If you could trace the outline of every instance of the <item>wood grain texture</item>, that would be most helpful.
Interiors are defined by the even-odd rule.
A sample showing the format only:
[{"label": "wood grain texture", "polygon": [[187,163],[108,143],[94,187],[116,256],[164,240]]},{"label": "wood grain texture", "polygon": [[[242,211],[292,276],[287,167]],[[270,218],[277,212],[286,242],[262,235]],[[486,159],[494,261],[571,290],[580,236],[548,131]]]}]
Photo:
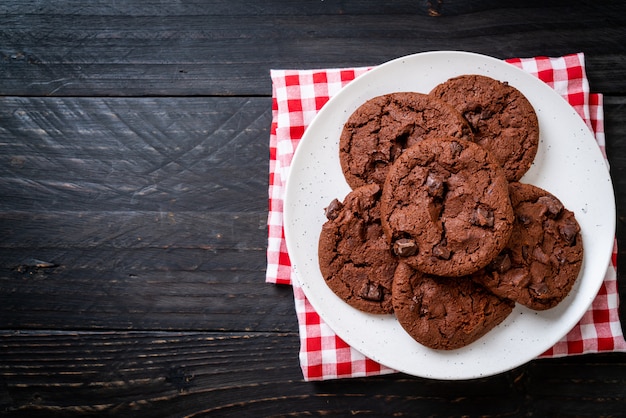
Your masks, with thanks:
[{"label": "wood grain texture", "polygon": [[[277,396],[276,385],[286,385],[299,379],[299,368],[297,360],[297,336],[293,334],[261,333],[87,333],[3,333],[0,337],[3,360],[0,364],[0,408],[13,416],[49,416],[53,414],[79,416],[92,414],[170,416],[188,416],[199,410],[233,406],[241,413],[242,408],[236,406],[248,402],[263,401],[265,396]],[[24,367],[33,372],[24,373]]]},{"label": "wood grain texture", "polygon": [[[626,266],[626,149],[626,107],[626,97],[604,97],[606,151],[609,162],[611,175],[615,196],[617,217],[616,224],[616,231],[618,242],[618,288],[621,302],[626,300],[626,285],[624,285],[624,275],[625,269],[620,266]],[[626,303],[620,303],[620,318],[626,318]],[[622,319],[622,329],[626,332],[626,320]]]},{"label": "wood grain texture", "polygon": [[0,298],[3,305],[0,326],[7,328],[66,329],[113,329],[294,330],[292,295],[264,285],[270,112],[268,98],[113,99],[66,98],[59,99],[0,97],[0,134],[2,151],[0,169]]},{"label": "wood grain texture", "polygon": [[453,382],[427,380],[398,374],[375,378],[310,383],[302,382],[297,358],[298,338],[296,333],[236,333],[144,332],[110,333],[78,332],[70,333],[28,332],[16,333],[2,332],[0,338],[3,360],[0,364],[0,407],[8,415],[17,417],[106,415],[123,416],[177,417],[210,416],[351,416],[424,416],[467,416],[469,412],[482,416],[596,416],[599,406],[605,416],[621,416],[620,403],[624,402],[623,386],[626,379],[615,367],[626,364],[615,362],[616,356],[594,355],[593,368],[581,378],[580,367],[590,363],[583,357],[535,361],[504,374],[477,380]]},{"label": "wood grain texture", "polygon": [[[42,269],[21,266],[14,270],[0,269],[0,286],[2,309],[0,317],[0,327],[4,329],[43,329],[66,330],[84,329],[107,330],[195,330],[218,331],[297,331],[291,288],[263,285],[264,273],[251,273],[241,269],[226,271],[202,271],[186,272],[178,267],[168,272],[132,270],[121,267],[111,267],[104,272],[73,266],[70,260],[63,259],[63,264],[57,267]],[[148,262],[163,255],[128,253],[127,258],[142,257]],[[186,258],[189,254],[179,253],[179,257]],[[224,259],[229,254],[221,254]]]},{"label": "wood grain texture", "polygon": [[165,213],[169,211],[266,211],[269,149],[268,142],[271,113],[270,98],[156,98],[136,99],[106,98],[67,98],[63,99],[41,98],[0,97],[0,162],[0,188],[5,191],[0,208],[6,210],[148,210]]},{"label": "wood grain texture", "polygon": [[[0,33],[0,61],[5,66],[0,82],[0,95],[74,96],[97,95],[269,95],[271,91],[266,76],[271,68],[313,68],[352,65],[375,65],[400,56],[430,50],[467,50],[503,58],[518,56],[560,55],[582,51],[593,51],[589,58],[589,71],[592,78],[598,80],[596,87],[607,93],[626,92],[626,76],[621,55],[615,54],[626,42],[626,3],[608,2],[599,7],[597,1],[542,3],[501,4],[493,1],[471,2],[446,2],[438,1],[402,2],[388,7],[373,1],[349,3],[337,1],[309,2],[293,5],[283,1],[263,2],[262,6],[240,1],[228,8],[221,2],[200,2],[162,7],[160,2],[129,2],[124,6],[101,1],[85,7],[82,2],[71,1],[52,6],[34,7],[27,2],[16,2],[4,7],[3,24]],[[599,65],[613,68],[615,72],[597,76]]]}]

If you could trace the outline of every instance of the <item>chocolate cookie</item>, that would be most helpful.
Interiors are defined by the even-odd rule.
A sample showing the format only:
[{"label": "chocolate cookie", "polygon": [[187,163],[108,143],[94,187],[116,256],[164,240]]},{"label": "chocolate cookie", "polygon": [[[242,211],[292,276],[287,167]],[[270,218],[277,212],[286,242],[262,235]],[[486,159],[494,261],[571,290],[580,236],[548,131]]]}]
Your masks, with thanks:
[{"label": "chocolate cookie", "polygon": [[573,213],[565,208],[559,200],[550,193],[540,188],[529,184],[511,183],[509,189],[516,219],[511,237],[505,249],[482,271],[474,279],[496,294],[514,301],[536,310],[544,310],[554,307],[565,298],[570,291],[581,269],[583,257],[583,244],[579,225]]},{"label": "chocolate cookie", "polygon": [[474,134],[475,141],[492,152],[504,168],[508,181],[517,181],[528,171],[535,157],[539,142],[539,125],[534,108],[521,92],[507,83],[499,81],[489,77],[478,75],[463,75],[448,80],[434,88],[429,94],[435,97],[444,100],[456,108],[465,118],[471,126]]},{"label": "chocolate cookie", "polygon": [[388,94],[376,97],[363,104],[353,113],[345,124],[340,139],[340,163],[347,182],[353,188],[374,182],[382,186],[389,166],[401,153],[404,149],[425,138],[439,136],[448,136],[465,139],[472,139],[471,127],[456,110],[448,104],[425,94],[406,92]]},{"label": "chocolate cookie", "polygon": [[503,170],[488,151],[473,142],[452,138],[434,138],[423,140],[405,151],[390,168],[381,196],[381,220],[386,236],[394,251],[404,262],[423,272],[440,276],[463,276],[477,271],[488,264],[504,247],[508,242],[514,218],[508,191],[508,185]]},{"label": "chocolate cookie", "polygon": [[380,187],[374,183],[356,189],[349,193],[342,203],[335,199],[326,209],[327,222],[323,225],[319,240],[319,266],[325,281],[331,290],[350,305],[362,311],[377,314],[392,313],[391,288],[393,277],[397,262],[384,236],[380,222]]},{"label": "chocolate cookie", "polygon": [[430,348],[448,350],[456,349],[467,345],[477,340],[504,320],[512,311],[514,303],[496,296],[477,284],[468,279],[437,277],[419,272],[401,262],[396,269],[392,288],[394,312],[401,326],[418,342]]}]

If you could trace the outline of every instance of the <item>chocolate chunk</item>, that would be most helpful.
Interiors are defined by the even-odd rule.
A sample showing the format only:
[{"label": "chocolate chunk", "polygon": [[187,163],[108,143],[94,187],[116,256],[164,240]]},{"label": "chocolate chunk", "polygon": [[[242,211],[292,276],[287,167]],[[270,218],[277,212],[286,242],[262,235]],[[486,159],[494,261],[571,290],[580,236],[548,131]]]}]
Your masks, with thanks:
[{"label": "chocolate chunk", "polygon": [[559,226],[559,232],[560,234],[570,246],[574,245],[579,231],[579,227],[577,223],[568,220]]},{"label": "chocolate chunk", "polygon": [[496,271],[499,273],[503,273],[507,271],[512,267],[512,263],[510,257],[508,253],[501,253],[492,261],[491,266],[492,271]]},{"label": "chocolate chunk", "polygon": [[343,204],[337,199],[334,199],[325,209],[325,215],[327,219],[332,220],[336,219],[340,213],[341,209],[343,208]]},{"label": "chocolate chunk", "polygon": [[434,245],[432,252],[434,256],[440,259],[445,260],[449,260],[451,256],[451,251],[443,244],[439,244],[435,246]]},{"label": "chocolate chunk", "polygon": [[532,223],[532,217],[526,215],[522,213],[518,213],[516,217],[519,222],[523,225],[527,226]]},{"label": "chocolate chunk", "polygon": [[452,153],[452,157],[455,158],[456,158],[460,155],[464,148],[459,142],[455,141],[451,141],[450,144],[450,148]]},{"label": "chocolate chunk", "polygon": [[528,260],[529,254],[529,246],[527,245],[522,245],[521,250],[522,256],[524,260]]},{"label": "chocolate chunk", "polygon": [[539,297],[546,295],[549,291],[549,289],[546,284],[542,282],[543,283],[532,284],[529,288]]},{"label": "chocolate chunk", "polygon": [[417,251],[417,247],[416,242],[412,240],[407,238],[402,238],[395,241],[393,248],[395,254],[401,257],[406,257],[414,255]]},{"label": "chocolate chunk", "polygon": [[358,295],[364,299],[372,301],[378,301],[382,300],[383,294],[381,286],[374,283],[368,282],[364,283]]},{"label": "chocolate chunk", "polygon": [[537,199],[537,203],[546,206],[548,212],[550,217],[555,218],[562,211],[563,207],[562,203],[559,200],[552,196],[543,196]]},{"label": "chocolate chunk", "polygon": [[434,197],[442,197],[444,193],[444,181],[443,176],[435,174],[430,171],[426,179],[426,185],[429,196]]},{"label": "chocolate chunk", "polygon": [[477,207],[472,216],[471,222],[475,225],[483,227],[490,227],[490,228],[494,226],[494,214],[493,210],[488,209],[481,206]]}]

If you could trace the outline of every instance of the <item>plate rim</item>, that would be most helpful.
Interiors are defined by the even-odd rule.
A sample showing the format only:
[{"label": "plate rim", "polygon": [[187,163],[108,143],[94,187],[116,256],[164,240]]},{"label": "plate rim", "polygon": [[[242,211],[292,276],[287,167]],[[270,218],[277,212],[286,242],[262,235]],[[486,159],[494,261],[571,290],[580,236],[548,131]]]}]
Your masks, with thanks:
[{"label": "plate rim", "polygon": [[[584,123],[568,102],[549,86],[524,70],[497,58],[472,52],[460,51],[427,51],[399,57],[379,65],[364,73],[351,82],[338,93],[330,98],[309,124],[302,137],[302,141],[309,141],[307,133],[312,132],[311,126],[316,126],[318,120],[323,120],[326,113],[333,110],[334,103],[340,101],[350,85],[357,81],[361,84],[367,83],[370,78],[375,80],[379,73],[387,71],[387,68],[402,64],[403,61],[420,60],[427,60],[429,56],[447,56],[454,60],[470,57],[488,62],[499,67],[505,64],[507,71],[517,72],[524,79],[529,80],[533,79],[536,87],[550,93],[553,100],[557,98],[567,105],[585,127]],[[510,363],[508,367],[489,373],[474,373],[466,374],[461,377],[448,374],[436,374],[407,371],[397,367],[389,365],[361,346],[357,346],[356,349],[365,355],[387,366],[402,372],[421,377],[449,380],[465,380],[493,375],[505,372],[528,362],[532,360],[544,351]],[[283,212],[286,244],[289,253],[293,254],[294,245],[291,236],[291,214],[289,207],[292,186],[295,182],[292,172],[293,163],[301,160],[305,147],[298,146],[294,152],[290,172],[285,185],[284,206]],[[575,320],[571,317],[566,332],[558,337],[550,339],[551,343],[544,343],[545,349],[549,349],[577,324],[586,312],[593,301],[604,280],[604,274],[601,280],[596,279],[593,295],[588,297],[585,309],[581,309]],[[302,282],[297,264],[293,262],[292,279],[297,281],[313,307],[323,320],[328,323],[327,312],[321,312],[316,299],[309,294],[310,289]],[[612,192],[610,208],[608,210],[612,216],[608,219],[609,223],[608,228],[612,230],[614,237],[616,221],[615,216],[616,212],[614,192]],[[606,265],[608,269],[613,247],[607,243],[606,258]],[[341,338],[345,337],[344,332],[338,332],[335,328],[328,324],[331,329]],[[612,190],[612,180],[607,168],[607,176]],[[600,154],[599,148],[593,134],[589,132]],[[351,111],[346,111],[347,115],[351,114]],[[352,347],[354,345],[347,341]],[[580,277],[576,282],[580,282]]]}]

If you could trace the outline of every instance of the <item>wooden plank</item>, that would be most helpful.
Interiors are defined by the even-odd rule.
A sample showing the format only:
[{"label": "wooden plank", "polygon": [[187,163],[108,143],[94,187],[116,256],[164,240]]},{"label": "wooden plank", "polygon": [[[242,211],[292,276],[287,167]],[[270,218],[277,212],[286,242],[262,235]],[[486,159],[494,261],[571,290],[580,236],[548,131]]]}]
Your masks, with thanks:
[{"label": "wooden plank", "polygon": [[[468,50],[503,58],[515,56],[556,55],[584,51],[590,58],[590,76],[601,81],[597,87],[608,93],[624,92],[626,85],[625,69],[619,53],[626,44],[626,4],[618,2],[599,8],[591,1],[574,6],[560,2],[552,7],[535,8],[527,6],[513,8],[488,1],[469,7],[456,3],[424,2],[416,6],[377,6],[375,2],[360,2],[355,8],[336,2],[300,8],[281,1],[264,4],[239,3],[232,12],[220,5],[214,10],[200,1],[169,9],[150,2],[129,2],[128,6],[112,7],[106,2],[96,2],[88,7],[52,6],[36,10],[23,3],[6,8],[0,33],[0,59],[5,67],[0,82],[0,95],[84,96],[89,95],[269,95],[271,91],[267,76],[271,68],[309,68],[372,65],[415,52],[441,49]],[[446,15],[436,19],[433,14]]]},{"label": "wooden plank", "polygon": [[101,332],[2,332],[0,336],[0,408],[11,416],[75,416],[98,413],[119,416],[218,416],[321,415],[325,416],[374,415],[467,416],[575,416],[596,416],[599,409],[606,416],[620,416],[626,402],[622,389],[626,382],[621,371],[625,365],[617,356],[595,355],[590,363],[586,357],[538,360],[501,375],[469,381],[436,381],[395,374],[382,378],[352,379],[311,384],[302,381],[297,357],[299,341],[296,333],[281,333]]},{"label": "wooden plank", "polygon": [[290,289],[264,284],[266,230],[261,221],[267,214],[172,213],[164,214],[128,212],[114,213],[28,213],[0,213],[3,236],[0,252],[0,329],[104,329],[293,330],[297,328],[293,311],[293,297]]},{"label": "wooden plank", "polygon": [[[196,15],[200,13],[210,16],[265,16],[282,15],[286,16],[301,15],[328,15],[345,14],[354,15],[377,14],[412,14],[428,16],[444,15],[451,16],[489,10],[511,8],[500,0],[477,0],[470,2],[463,0],[448,0],[444,2],[415,2],[411,0],[399,0],[381,3],[375,0],[358,0],[347,2],[340,0],[326,0],[322,2],[295,2],[291,0],[266,0],[262,4],[247,1],[227,2],[216,0],[189,0],[184,2],[168,4],[165,8],[158,0],[132,1],[112,4],[102,0],[96,0],[86,4],[80,0],[61,0],[49,3],[35,4],[27,0],[15,0],[0,4],[0,13],[9,15],[22,13],[47,15],[70,14],[76,16],[116,16],[120,15],[141,16],[149,15],[158,16]],[[541,0],[528,0],[522,3],[514,3],[515,8],[540,9],[569,6],[574,9],[583,9],[591,11],[598,8],[597,2],[593,0],[580,0],[574,5],[568,0],[552,0],[546,8],[546,3]]]},{"label": "wooden plank", "polygon": [[[295,2],[291,0],[267,0],[261,4],[247,1],[225,2],[218,0],[190,0],[179,3],[173,3],[164,8],[158,1],[150,0],[142,2],[134,1],[113,4],[100,0],[93,1],[86,4],[79,0],[62,0],[50,3],[36,4],[26,0],[14,0],[0,5],[0,13],[9,14],[39,14],[46,15],[69,14],[77,16],[114,16],[121,15],[140,16],[148,14],[154,16],[193,15],[199,12],[211,16],[238,16],[307,15],[348,14],[352,15],[375,14],[414,14],[434,16],[436,11],[448,16],[502,8],[502,2],[497,0],[477,0],[470,3],[463,0],[449,0],[445,2],[415,2],[411,0],[399,0],[383,3],[373,0],[357,0],[349,2],[338,0],[326,0],[322,2]],[[516,4],[515,7],[535,8],[546,5],[540,0],[528,0],[521,4]],[[578,1],[576,6],[591,8],[597,5],[595,1]],[[565,0],[553,0],[549,6],[566,6],[572,3]]]},{"label": "wooden plank", "polygon": [[[382,4],[376,1],[368,0],[360,0],[349,2],[337,0],[326,0],[322,2],[306,2],[298,3],[291,0],[268,0],[262,4],[247,1],[227,2],[216,0],[189,0],[184,2],[168,4],[165,8],[159,1],[149,0],[144,2],[134,1],[128,1],[114,5],[104,1],[94,1],[87,4],[79,0],[63,0],[50,3],[37,4],[24,0],[0,4],[0,13],[11,14],[17,14],[21,13],[50,15],[65,14],[72,14],[76,16],[115,16],[120,15],[141,16],[146,14],[156,16],[197,15],[200,11],[203,15],[216,16],[248,16],[252,15],[269,16],[278,14],[285,15],[310,15],[348,13],[353,14],[369,14],[373,13],[396,14],[409,12],[428,14],[429,5],[408,0],[401,0]],[[491,7],[498,2],[481,0],[469,5],[462,1],[452,0],[447,5],[451,12],[460,12]],[[537,0],[525,2],[529,5],[540,4]]]},{"label": "wooden plank", "polygon": [[[100,271],[63,264],[57,267],[35,268],[0,269],[0,329],[58,329],[137,330],[284,331],[294,332],[297,328],[291,288],[265,284],[263,271],[251,272],[236,268],[224,271],[217,270],[183,271],[179,269],[167,271],[150,270],[140,271],[116,266]],[[130,252],[127,257],[148,263],[158,256],[175,256],[161,252],[151,258],[144,253]],[[217,258],[227,258],[232,261],[246,257],[246,252],[236,255],[223,253]],[[182,253],[179,257],[184,258],[188,253]]]},{"label": "wooden plank", "polygon": [[105,98],[67,98],[63,99],[0,97],[0,188],[3,192],[0,210],[48,210],[95,211],[150,210],[159,212],[182,211],[265,211],[267,207],[267,189],[271,106],[269,98],[153,98],[131,99]]},{"label": "wooden plank", "polygon": [[166,416],[181,415],[181,405],[193,401],[184,411],[189,414],[210,406],[218,406],[223,402],[230,403],[229,394],[238,392],[243,402],[263,399],[263,395],[281,396],[276,389],[301,378],[297,361],[298,339],[294,334],[252,333],[94,333],[74,332],[70,333],[30,332],[17,333],[0,331],[0,408],[13,416],[34,416],[55,414],[80,415],[91,413],[105,413],[128,416],[139,413],[151,416]]},{"label": "wooden plank", "polygon": [[92,212],[75,211],[61,212],[52,211],[40,212],[8,212],[0,212],[0,249],[56,248],[63,249],[100,249],[104,250],[123,249],[201,249],[211,252],[223,250],[254,251],[264,250],[267,242],[266,226],[267,216],[266,212],[147,212],[138,211]]},{"label": "wooden plank", "polygon": [[610,166],[612,182],[615,193],[617,213],[618,262],[618,288],[621,302],[619,311],[623,329],[626,336],[626,304],[626,282],[624,273],[626,264],[626,144],[626,127],[624,115],[626,110],[626,97],[609,97],[604,97],[605,121],[606,151]]},{"label": "wooden plank", "polygon": [[626,124],[624,121],[624,116],[626,109],[626,97],[609,97],[604,97],[605,123],[606,151],[610,166],[612,176],[612,180],[616,194],[618,208],[622,209],[626,209]]},{"label": "wooden plank", "polygon": [[1,266],[18,272],[29,271],[33,268],[43,272],[51,272],[49,265],[70,268],[91,270],[100,273],[117,269],[131,275],[151,271],[167,272],[180,271],[251,271],[262,272],[265,267],[265,251],[257,249],[240,250],[235,249],[175,248],[170,249],[154,248],[127,249],[123,248],[98,248],[94,249],[68,248],[50,249],[32,247],[34,248],[3,249]]},{"label": "wooden plank", "polygon": [[539,361],[531,363],[527,369],[528,383],[524,385],[524,389],[529,397],[535,400],[532,407],[535,416],[580,416],[591,417],[599,415],[609,417],[623,415],[626,399],[623,389],[625,383],[624,374],[624,356],[617,353],[604,356],[600,355],[585,356],[581,358],[566,358],[556,362],[550,361]]},{"label": "wooden plank", "polygon": [[[119,241],[120,246],[73,247],[61,239],[68,234],[62,233],[56,242],[57,248],[47,248],[44,244],[0,249],[0,328],[9,329],[172,329],[199,330],[297,330],[293,308],[293,296],[290,288],[280,287],[265,284],[265,248],[220,248],[175,246],[168,248],[152,245],[135,247],[133,239]],[[150,235],[157,242],[168,234],[164,233]],[[49,231],[43,228],[41,235],[49,235]]]}]

